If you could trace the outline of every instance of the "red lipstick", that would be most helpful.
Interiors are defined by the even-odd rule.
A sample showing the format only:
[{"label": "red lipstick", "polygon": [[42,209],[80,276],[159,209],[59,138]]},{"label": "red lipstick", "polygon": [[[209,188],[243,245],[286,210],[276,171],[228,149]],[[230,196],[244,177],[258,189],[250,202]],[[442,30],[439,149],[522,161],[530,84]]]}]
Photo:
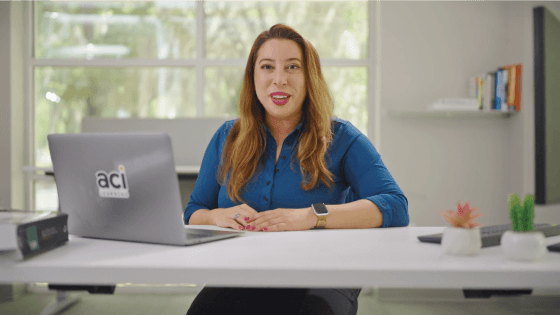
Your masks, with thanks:
[{"label": "red lipstick", "polygon": [[283,92],[274,92],[270,94],[270,95],[272,102],[277,105],[285,105],[288,101],[291,96],[291,95],[288,94]]}]

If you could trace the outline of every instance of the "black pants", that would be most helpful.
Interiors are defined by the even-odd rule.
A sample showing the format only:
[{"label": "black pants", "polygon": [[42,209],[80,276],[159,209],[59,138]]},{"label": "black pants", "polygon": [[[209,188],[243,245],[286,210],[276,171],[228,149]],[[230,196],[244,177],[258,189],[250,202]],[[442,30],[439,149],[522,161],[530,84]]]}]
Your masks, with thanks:
[{"label": "black pants", "polygon": [[254,314],[285,315],[356,315],[358,307],[358,296],[361,289],[308,289],[276,288],[235,288],[205,287],[196,297],[186,315],[197,315],[218,314],[235,315],[239,314],[248,315]]}]

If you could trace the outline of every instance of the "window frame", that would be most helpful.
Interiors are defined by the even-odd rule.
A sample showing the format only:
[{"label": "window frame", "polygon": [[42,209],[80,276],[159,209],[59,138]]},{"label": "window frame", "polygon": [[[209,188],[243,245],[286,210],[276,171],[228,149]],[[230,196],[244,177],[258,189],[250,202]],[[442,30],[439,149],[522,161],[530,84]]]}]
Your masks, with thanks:
[{"label": "window frame", "polygon": [[[188,67],[194,67],[196,75],[196,117],[204,117],[204,71],[205,67],[228,66],[245,67],[247,60],[243,58],[221,59],[206,59],[204,55],[205,49],[204,45],[205,37],[204,0],[196,2],[196,57],[192,59],[91,59],[35,59],[34,52],[37,14],[33,2],[24,2],[25,18],[24,24],[25,52],[24,60],[25,70],[24,76],[25,131],[25,147],[26,165],[23,170],[27,174],[25,182],[26,208],[35,210],[35,181],[55,180],[50,176],[46,176],[52,169],[35,167],[35,135],[34,86],[35,68],[48,66],[57,67]],[[348,59],[321,59],[321,66],[326,67],[365,67],[367,71],[367,100],[368,124],[367,128],[369,137],[379,151],[380,137],[380,35],[381,18],[380,13],[381,2],[367,1],[368,19],[368,53],[365,59],[352,60]]]}]

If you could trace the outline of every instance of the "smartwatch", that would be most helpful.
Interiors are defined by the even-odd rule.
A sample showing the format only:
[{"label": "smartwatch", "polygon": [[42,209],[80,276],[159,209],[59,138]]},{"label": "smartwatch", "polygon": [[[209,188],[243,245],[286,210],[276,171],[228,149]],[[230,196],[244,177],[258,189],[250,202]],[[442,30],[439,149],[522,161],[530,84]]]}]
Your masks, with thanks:
[{"label": "smartwatch", "polygon": [[316,228],[321,228],[321,229],[325,227],[327,222],[328,211],[326,207],[323,203],[315,203],[311,205],[315,214],[318,218],[318,221],[315,227]]}]

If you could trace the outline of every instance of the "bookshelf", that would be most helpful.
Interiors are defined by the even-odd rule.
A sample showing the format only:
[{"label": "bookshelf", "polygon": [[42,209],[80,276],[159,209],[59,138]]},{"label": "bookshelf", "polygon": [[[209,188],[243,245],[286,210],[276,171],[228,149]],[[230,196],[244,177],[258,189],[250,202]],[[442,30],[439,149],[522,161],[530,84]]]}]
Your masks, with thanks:
[{"label": "bookshelf", "polygon": [[485,111],[481,110],[477,111],[473,110],[406,110],[401,110],[393,109],[388,111],[389,117],[394,118],[508,118],[516,114],[518,112]]}]

